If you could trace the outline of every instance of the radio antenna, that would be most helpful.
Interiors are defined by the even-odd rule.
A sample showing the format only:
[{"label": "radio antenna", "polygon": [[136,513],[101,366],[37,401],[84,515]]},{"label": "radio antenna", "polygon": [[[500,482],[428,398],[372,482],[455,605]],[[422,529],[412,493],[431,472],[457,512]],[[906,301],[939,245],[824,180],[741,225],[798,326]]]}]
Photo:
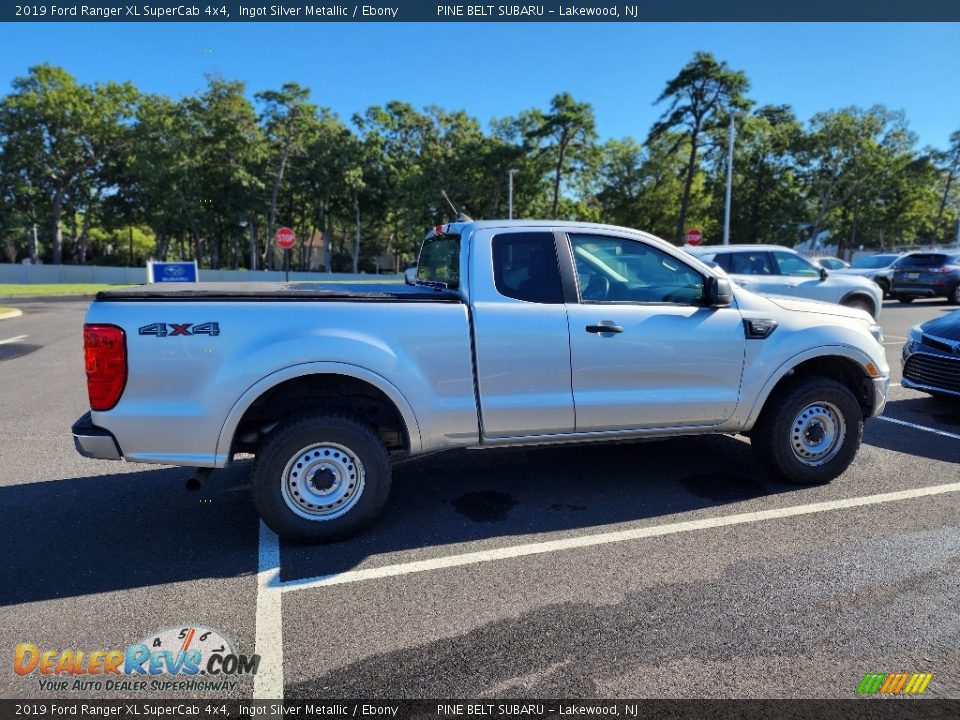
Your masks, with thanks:
[{"label": "radio antenna", "polygon": [[459,212],[445,191],[446,190],[441,189],[441,193],[443,197],[448,204],[451,208],[456,218],[456,222],[469,222],[473,219],[463,213]]}]

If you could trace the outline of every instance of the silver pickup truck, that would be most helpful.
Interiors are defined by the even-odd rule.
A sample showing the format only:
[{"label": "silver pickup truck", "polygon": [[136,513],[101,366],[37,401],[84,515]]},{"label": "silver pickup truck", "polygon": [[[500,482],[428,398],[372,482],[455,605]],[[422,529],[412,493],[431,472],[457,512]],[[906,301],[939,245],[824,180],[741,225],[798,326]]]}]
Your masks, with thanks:
[{"label": "silver pickup truck", "polygon": [[826,483],[846,470],[860,445],[864,420],[883,411],[889,378],[881,331],[866,312],[831,304],[760,296],[736,287],[704,263],[655,237],[633,230],[594,224],[524,221],[474,221],[438,226],[423,241],[415,285],[327,286],[304,283],[154,285],[100,293],[89,309],[83,334],[91,410],[72,427],[77,450],[86,456],[202,468],[224,468],[238,453],[253,453],[252,498],[265,523],[285,539],[331,540],[352,534],[376,518],[390,493],[392,460],[452,448],[576,442],[734,432],[748,436],[763,468],[778,477],[800,484]]}]

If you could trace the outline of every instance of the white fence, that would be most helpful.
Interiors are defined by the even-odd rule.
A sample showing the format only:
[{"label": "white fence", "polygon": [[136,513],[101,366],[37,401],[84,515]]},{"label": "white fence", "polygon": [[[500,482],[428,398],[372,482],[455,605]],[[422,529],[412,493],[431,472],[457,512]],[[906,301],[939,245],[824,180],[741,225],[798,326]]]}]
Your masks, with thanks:
[{"label": "white fence", "polygon": [[[76,283],[127,284],[141,284],[146,282],[146,267],[119,267],[97,266],[8,264],[0,262],[0,283],[35,284]],[[210,270],[200,268],[199,279],[205,282],[284,281],[286,274],[282,271]],[[308,272],[291,272],[289,276],[291,281],[346,281],[359,280],[384,282],[402,280],[403,275],[385,274],[363,274]]]}]

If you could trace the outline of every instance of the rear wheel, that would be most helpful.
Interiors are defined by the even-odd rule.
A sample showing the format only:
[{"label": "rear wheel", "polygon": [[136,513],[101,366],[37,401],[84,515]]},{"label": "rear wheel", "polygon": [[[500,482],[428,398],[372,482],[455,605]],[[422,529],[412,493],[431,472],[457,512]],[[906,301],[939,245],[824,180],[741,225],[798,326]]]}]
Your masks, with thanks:
[{"label": "rear wheel", "polygon": [[875,281],[880,288],[882,293],[882,297],[885,299],[890,296],[890,285],[888,281],[881,279]]},{"label": "rear wheel", "polygon": [[911,296],[897,295],[895,297],[897,301],[904,304],[909,304],[915,299]]},{"label": "rear wheel", "polygon": [[960,305],[960,282],[958,282],[953,288],[948,298],[949,303],[955,305]]},{"label": "rear wheel", "polygon": [[331,541],[351,536],[373,521],[384,505],[391,486],[391,466],[386,448],[375,430],[352,416],[339,413],[317,413],[287,421],[272,431],[257,454],[252,473],[253,501],[265,524],[285,539],[300,541]]},{"label": "rear wheel", "polygon": [[751,443],[757,458],[767,470],[790,482],[806,485],[827,483],[844,472],[851,463],[861,442],[863,427],[862,411],[853,393],[845,386],[833,379],[819,376],[800,376],[779,386],[768,399],[751,435]]}]

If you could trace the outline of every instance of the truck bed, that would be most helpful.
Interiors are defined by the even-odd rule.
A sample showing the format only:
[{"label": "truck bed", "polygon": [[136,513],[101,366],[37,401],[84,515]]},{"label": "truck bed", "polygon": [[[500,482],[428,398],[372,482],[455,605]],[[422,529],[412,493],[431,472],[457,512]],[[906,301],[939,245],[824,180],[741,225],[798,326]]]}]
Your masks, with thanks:
[{"label": "truck bed", "polygon": [[150,284],[121,289],[100,291],[96,296],[96,301],[228,301],[232,300],[281,302],[289,301],[414,302],[460,302],[460,296],[452,291],[394,283],[362,283],[262,282],[202,282],[198,283],[172,283]]}]

